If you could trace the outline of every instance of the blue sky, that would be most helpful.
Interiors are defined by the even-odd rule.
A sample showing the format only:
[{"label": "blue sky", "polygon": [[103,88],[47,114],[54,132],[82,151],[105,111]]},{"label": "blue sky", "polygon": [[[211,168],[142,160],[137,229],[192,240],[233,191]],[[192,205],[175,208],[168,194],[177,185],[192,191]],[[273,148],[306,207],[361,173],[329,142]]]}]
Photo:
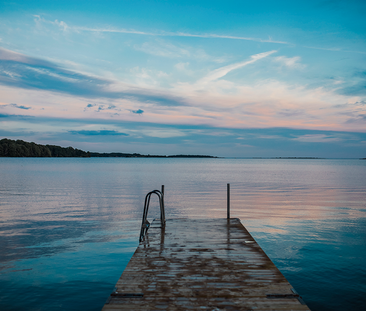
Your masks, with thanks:
[{"label": "blue sky", "polygon": [[302,156],[329,157],[366,157],[366,1],[92,1],[0,1],[0,137],[75,147],[90,151],[111,152],[136,152],[148,154],[169,154],[186,153],[241,157]]}]

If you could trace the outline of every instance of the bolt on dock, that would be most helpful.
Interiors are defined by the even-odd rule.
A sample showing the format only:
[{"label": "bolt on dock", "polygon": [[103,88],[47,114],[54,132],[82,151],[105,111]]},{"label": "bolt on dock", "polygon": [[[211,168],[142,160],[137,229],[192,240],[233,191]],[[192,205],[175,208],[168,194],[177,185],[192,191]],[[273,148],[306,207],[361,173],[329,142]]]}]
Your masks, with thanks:
[{"label": "bolt on dock", "polygon": [[110,295],[102,311],[117,310],[258,310],[309,310],[301,298],[237,218],[219,219],[166,219],[162,212],[161,220],[155,220],[143,230],[140,244],[117,283],[114,292]]}]

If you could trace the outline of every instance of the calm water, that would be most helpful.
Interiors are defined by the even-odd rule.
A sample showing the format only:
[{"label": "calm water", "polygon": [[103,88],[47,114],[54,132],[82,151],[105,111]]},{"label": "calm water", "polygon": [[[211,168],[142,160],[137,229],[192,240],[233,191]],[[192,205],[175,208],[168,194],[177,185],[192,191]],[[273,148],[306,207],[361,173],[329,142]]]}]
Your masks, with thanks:
[{"label": "calm water", "polygon": [[[166,217],[226,217],[226,183],[231,183],[232,217],[238,216],[312,310],[366,310],[366,161],[356,160],[282,160],[260,159],[154,159],[92,158],[88,159],[24,158],[0,158],[0,310],[100,310],[111,292],[137,246],[144,197],[146,193],[165,184]],[[158,215],[157,202],[149,214]]]}]

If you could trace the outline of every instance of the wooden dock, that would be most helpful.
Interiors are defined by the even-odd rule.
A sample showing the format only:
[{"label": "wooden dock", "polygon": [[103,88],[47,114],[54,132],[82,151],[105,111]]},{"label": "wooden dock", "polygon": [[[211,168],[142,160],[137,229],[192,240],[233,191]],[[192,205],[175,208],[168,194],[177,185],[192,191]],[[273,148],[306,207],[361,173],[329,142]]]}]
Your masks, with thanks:
[{"label": "wooden dock", "polygon": [[167,219],[165,228],[161,228],[159,220],[153,222],[144,239],[138,247],[122,275],[116,284],[116,288],[104,306],[103,311],[112,310],[260,310],[310,310],[292,288],[290,284],[268,257],[241,223],[239,219]]}]

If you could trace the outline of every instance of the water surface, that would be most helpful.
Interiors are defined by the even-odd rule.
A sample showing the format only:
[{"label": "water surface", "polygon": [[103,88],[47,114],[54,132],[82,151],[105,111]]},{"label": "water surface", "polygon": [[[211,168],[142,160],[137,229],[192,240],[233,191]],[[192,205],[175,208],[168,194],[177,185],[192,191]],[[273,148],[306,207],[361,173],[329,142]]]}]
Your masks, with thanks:
[{"label": "water surface", "polygon": [[[144,198],[147,192],[165,185],[166,217],[226,217],[226,183],[231,183],[232,217],[239,217],[251,233],[312,310],[363,310],[366,302],[366,269],[364,263],[366,254],[366,161],[354,160],[230,159],[80,158],[0,158],[0,287],[0,310],[100,310],[136,248]],[[156,201],[150,213],[155,217],[158,212]]]}]

